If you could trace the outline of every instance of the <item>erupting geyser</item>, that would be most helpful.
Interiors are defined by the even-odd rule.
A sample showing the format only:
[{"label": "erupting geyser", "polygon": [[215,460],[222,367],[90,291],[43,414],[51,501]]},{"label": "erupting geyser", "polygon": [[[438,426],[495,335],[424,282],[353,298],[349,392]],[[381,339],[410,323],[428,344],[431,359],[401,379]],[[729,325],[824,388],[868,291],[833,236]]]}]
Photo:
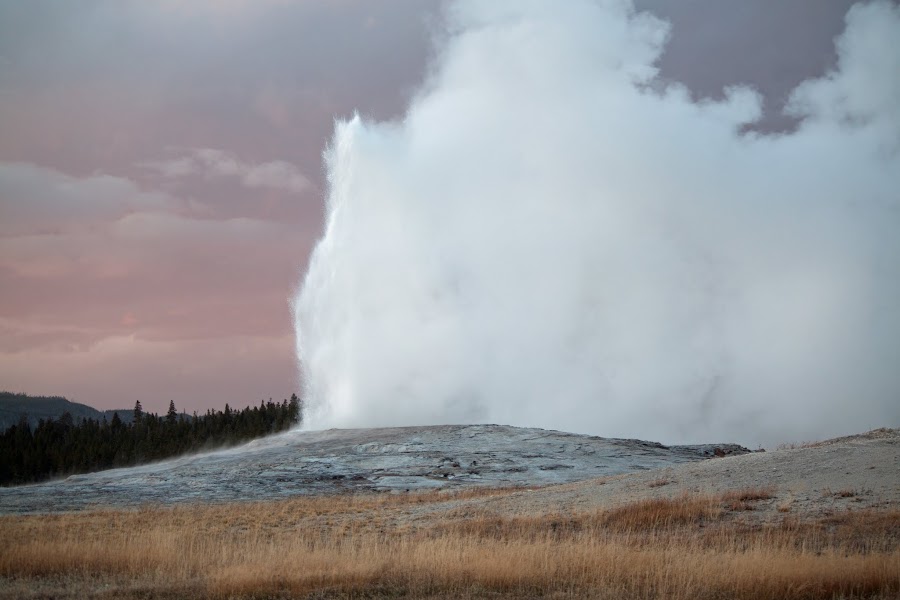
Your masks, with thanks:
[{"label": "erupting geyser", "polygon": [[326,157],[330,184],[325,231],[294,304],[299,358],[312,427],[490,422],[667,441],[730,439],[748,444],[811,438],[899,423],[900,419],[900,31],[900,8],[886,1],[856,6],[848,13],[835,71],[796,88],[788,109],[803,119],[796,131],[774,136],[746,130],[762,113],[762,99],[750,88],[730,88],[721,101],[694,101],[683,87],[658,81],[654,65],[664,48],[668,25],[622,1],[514,2],[456,2],[447,12],[448,33],[439,43],[432,72],[400,122],[374,123],[358,117],[339,123]]}]

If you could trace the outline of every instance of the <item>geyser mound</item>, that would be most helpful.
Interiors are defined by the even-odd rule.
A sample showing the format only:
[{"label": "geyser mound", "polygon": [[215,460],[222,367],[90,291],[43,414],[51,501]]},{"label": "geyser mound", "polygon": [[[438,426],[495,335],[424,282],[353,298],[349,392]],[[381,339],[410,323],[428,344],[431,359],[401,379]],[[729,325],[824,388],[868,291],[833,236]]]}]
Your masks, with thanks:
[{"label": "geyser mound", "polygon": [[762,99],[750,88],[730,88],[720,101],[694,101],[683,87],[658,81],[655,66],[668,36],[667,23],[634,11],[628,2],[584,2],[455,2],[447,12],[448,30],[427,81],[400,122],[340,121],[326,157],[330,187],[325,231],[294,304],[299,358],[311,427],[492,422],[672,441],[727,438],[750,444],[815,438],[899,422],[900,348],[900,49],[900,8],[885,1],[853,7],[837,43],[838,70],[796,88],[788,109],[803,119],[792,134],[766,135],[745,131],[762,113]]},{"label": "geyser mound", "polygon": [[668,467],[728,455],[747,454],[747,449],[730,443],[667,447],[653,442],[593,437],[561,432],[493,425],[446,426],[289,432],[259,439],[240,447],[134,467],[84,474],[42,484],[0,488],[0,514],[78,510],[93,506],[114,507],[201,502],[235,502],[262,501],[304,496],[384,491],[393,492],[490,487],[495,488],[555,484]]}]

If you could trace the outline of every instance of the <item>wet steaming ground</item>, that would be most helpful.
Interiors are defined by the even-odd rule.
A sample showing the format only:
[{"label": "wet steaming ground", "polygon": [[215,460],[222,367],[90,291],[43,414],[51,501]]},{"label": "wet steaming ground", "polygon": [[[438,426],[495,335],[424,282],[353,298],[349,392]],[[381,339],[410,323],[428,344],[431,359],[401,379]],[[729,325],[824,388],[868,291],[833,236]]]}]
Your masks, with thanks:
[{"label": "wet steaming ground", "polygon": [[718,454],[743,454],[749,450],[734,444],[671,446],[636,440],[611,439],[537,429],[489,425],[332,430],[309,432],[294,431],[259,440],[238,448],[180,458],[145,466],[97,472],[36,485],[0,488],[0,513],[57,512],[104,506],[266,500],[296,496],[362,491],[397,491],[474,486],[517,486],[561,483],[652,469],[709,458]]}]

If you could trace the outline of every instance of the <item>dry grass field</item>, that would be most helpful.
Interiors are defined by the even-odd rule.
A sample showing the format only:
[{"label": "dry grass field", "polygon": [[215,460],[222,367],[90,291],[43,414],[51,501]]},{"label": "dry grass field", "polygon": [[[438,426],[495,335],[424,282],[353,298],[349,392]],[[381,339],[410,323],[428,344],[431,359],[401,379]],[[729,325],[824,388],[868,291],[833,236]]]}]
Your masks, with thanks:
[{"label": "dry grass field", "polygon": [[516,490],[472,490],[456,494],[438,493],[388,494],[307,498],[261,503],[180,506],[62,514],[0,517],[0,598],[484,598],[747,599],[900,598],[900,512],[894,508],[845,511],[805,518],[788,511],[767,522],[743,518],[772,494],[761,488],[710,495],[698,494],[651,498],[609,508],[563,514],[491,512],[484,501],[524,493]]}]

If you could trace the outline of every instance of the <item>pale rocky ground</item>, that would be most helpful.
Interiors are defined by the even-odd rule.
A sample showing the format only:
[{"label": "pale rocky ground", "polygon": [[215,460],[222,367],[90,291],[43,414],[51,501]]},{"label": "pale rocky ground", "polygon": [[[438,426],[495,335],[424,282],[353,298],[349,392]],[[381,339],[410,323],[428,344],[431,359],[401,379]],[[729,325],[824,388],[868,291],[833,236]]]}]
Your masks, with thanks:
[{"label": "pale rocky ground", "polygon": [[570,513],[606,508],[640,499],[656,497],[677,497],[685,493],[703,493],[715,495],[730,491],[764,489],[771,490],[772,498],[754,502],[744,518],[756,521],[776,521],[790,515],[804,518],[826,516],[850,509],[900,509],[900,429],[878,429],[867,433],[767,452],[745,454],[669,466],[650,471],[643,471],[517,492],[511,495],[463,500],[441,510],[453,509],[458,513],[470,509],[473,513],[520,514]]},{"label": "pale rocky ground", "polygon": [[436,511],[511,514],[559,512],[568,513],[607,507],[641,498],[762,488],[770,489],[774,497],[757,502],[747,518],[767,520],[790,514],[815,516],[850,508],[900,508],[900,429],[883,429],[797,448],[754,453],[732,444],[668,447],[651,442],[602,438],[551,431],[488,425],[293,432],[273,437],[239,448],[144,466],[77,476],[44,484],[0,489],[0,514],[68,511],[96,507],[124,507],[145,504],[272,500],[295,496],[371,491],[404,493],[408,490],[528,486],[518,491],[422,505],[406,513],[402,519],[434,518]]}]

